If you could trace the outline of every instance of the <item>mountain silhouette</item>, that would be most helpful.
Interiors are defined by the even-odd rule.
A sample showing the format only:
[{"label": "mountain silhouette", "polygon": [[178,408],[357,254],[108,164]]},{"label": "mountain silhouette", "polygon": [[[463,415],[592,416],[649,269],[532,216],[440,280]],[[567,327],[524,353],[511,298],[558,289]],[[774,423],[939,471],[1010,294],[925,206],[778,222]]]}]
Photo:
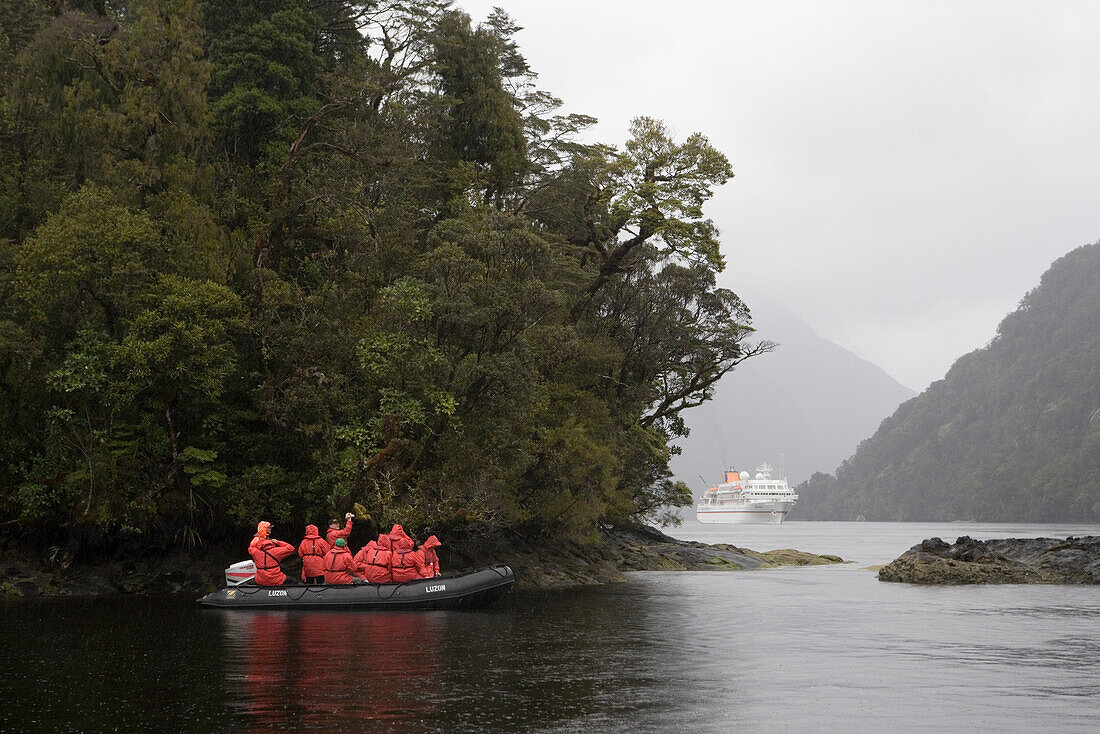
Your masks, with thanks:
[{"label": "mountain silhouette", "polygon": [[793,483],[801,482],[815,472],[828,471],[853,452],[859,441],[867,437],[900,403],[916,394],[878,367],[815,333],[810,326],[778,305],[753,298],[753,323],[759,337],[779,344],[773,352],[746,361],[719,382],[713,400],[684,413],[691,434],[677,443],[683,450],[671,463],[676,478],[685,482],[697,492],[718,480],[724,469],[752,470],[765,460]]}]

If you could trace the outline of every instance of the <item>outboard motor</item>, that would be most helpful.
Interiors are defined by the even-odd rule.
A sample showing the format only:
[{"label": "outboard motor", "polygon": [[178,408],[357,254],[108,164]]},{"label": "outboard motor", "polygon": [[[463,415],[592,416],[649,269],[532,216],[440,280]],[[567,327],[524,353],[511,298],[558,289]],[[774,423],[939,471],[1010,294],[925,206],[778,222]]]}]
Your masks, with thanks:
[{"label": "outboard motor", "polygon": [[235,563],[225,570],[226,585],[229,587],[238,586],[253,579],[255,574],[255,565],[253,561],[248,560]]}]

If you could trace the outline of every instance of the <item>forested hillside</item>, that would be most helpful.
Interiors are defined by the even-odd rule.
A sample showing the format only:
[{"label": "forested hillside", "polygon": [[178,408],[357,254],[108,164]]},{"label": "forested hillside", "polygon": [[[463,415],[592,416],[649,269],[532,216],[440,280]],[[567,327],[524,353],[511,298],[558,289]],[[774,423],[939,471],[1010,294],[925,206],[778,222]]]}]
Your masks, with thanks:
[{"label": "forested hillside", "polygon": [[639,116],[621,147],[577,142],[592,118],[559,113],[559,101],[540,88],[513,39],[517,26],[499,10],[480,26],[442,1],[252,0],[201,3],[194,0],[11,0],[0,7],[0,531],[10,541],[83,551],[131,544],[190,545],[247,533],[259,517],[295,527],[363,503],[379,524],[400,520],[412,528],[507,527],[527,537],[588,534],[601,522],[617,522],[691,500],[686,487],[671,480],[669,441],[684,431],[680,412],[707,399],[717,379],[763,347],[750,344],[749,313],[735,294],[714,284],[724,265],[715,228],[701,207],[732,174],[728,161],[699,133],[677,141],[660,122]]},{"label": "forested hillside", "polygon": [[943,379],[900,407],[832,476],[817,474],[801,487],[797,516],[821,519],[919,520],[1055,521],[1100,522],[1100,243],[1082,247],[1057,260],[1015,311],[1003,320],[991,344],[958,360]]}]

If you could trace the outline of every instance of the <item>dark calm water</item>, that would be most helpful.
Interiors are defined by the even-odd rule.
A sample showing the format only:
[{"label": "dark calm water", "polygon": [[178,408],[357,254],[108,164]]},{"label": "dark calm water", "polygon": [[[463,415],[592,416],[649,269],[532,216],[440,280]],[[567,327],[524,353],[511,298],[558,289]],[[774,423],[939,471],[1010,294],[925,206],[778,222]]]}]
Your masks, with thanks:
[{"label": "dark calm water", "polygon": [[954,525],[851,523],[790,523],[777,527],[715,527],[690,522],[674,533],[681,537],[766,549],[784,547],[836,553],[858,561],[847,566],[734,573],[640,573],[625,584],[580,591],[517,593],[490,611],[471,613],[238,612],[199,609],[190,599],[45,600],[0,605],[4,665],[0,666],[0,731],[174,731],[505,732],[946,731],[951,730],[1096,732],[1100,721],[1100,587],[1026,586],[924,588],[882,583],[860,566],[887,561],[925,537],[986,537],[1100,534],[1100,526]]}]

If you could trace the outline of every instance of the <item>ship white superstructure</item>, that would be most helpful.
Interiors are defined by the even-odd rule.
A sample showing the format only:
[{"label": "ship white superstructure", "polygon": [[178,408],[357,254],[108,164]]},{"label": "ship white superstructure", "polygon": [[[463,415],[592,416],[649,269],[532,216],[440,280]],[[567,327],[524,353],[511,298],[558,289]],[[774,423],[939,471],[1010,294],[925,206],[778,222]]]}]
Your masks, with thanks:
[{"label": "ship white superstructure", "polygon": [[798,497],[789,486],[786,480],[772,478],[772,468],[766,463],[757,468],[754,476],[745,471],[738,472],[731,469],[725,472],[725,481],[708,489],[696,508],[698,521],[706,523],[769,524],[779,524],[794,505]]}]

